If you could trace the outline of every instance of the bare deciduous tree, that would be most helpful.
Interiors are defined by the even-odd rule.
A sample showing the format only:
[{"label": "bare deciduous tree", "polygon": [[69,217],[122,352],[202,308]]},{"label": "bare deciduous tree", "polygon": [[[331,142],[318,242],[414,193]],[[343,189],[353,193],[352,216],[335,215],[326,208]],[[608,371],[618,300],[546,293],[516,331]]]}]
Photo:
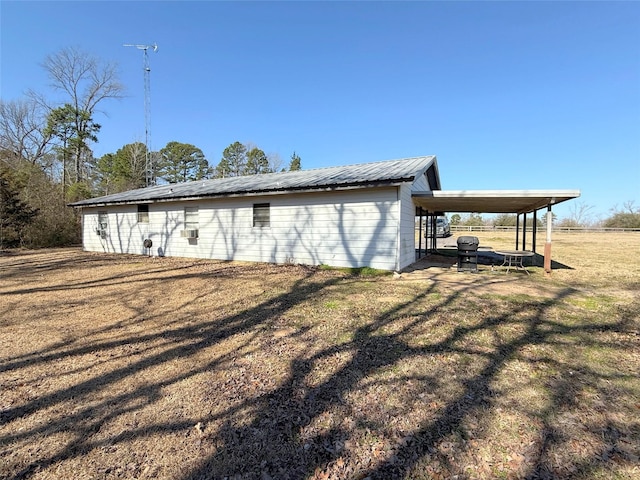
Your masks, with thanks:
[{"label": "bare deciduous tree", "polygon": [[640,208],[635,207],[635,201],[633,200],[628,200],[623,203],[623,212],[626,213],[635,214],[640,213]]},{"label": "bare deciduous tree", "polygon": [[116,65],[111,63],[101,63],[96,57],[75,48],[71,47],[63,49],[56,53],[46,57],[43,66],[47,72],[52,82],[51,86],[56,90],[65,92],[75,109],[88,112],[93,116],[99,103],[108,98],[122,98],[124,91],[124,86],[119,82]]},{"label": "bare deciduous tree", "polygon": [[560,223],[561,226],[576,227],[582,227],[587,226],[589,222],[591,217],[591,213],[594,208],[593,206],[580,201],[575,201],[577,202],[572,202],[569,212],[569,216]]},{"label": "bare deciduous tree", "polygon": [[283,163],[282,159],[278,153],[271,153],[266,157],[268,157],[269,169],[273,172],[277,172],[281,171]]},{"label": "bare deciduous tree", "polygon": [[39,164],[45,169],[51,167],[47,163],[49,156],[51,135],[46,132],[46,111],[36,102],[29,99],[9,101],[0,100],[0,146],[5,152],[3,159],[7,162],[15,162],[26,161],[34,165]]},{"label": "bare deciduous tree", "polygon": [[145,186],[146,176],[146,156],[147,150],[145,144],[141,142],[134,142],[123,147],[125,150],[129,159],[131,174],[131,180],[132,184],[129,188],[140,188]]},{"label": "bare deciduous tree", "polygon": [[67,97],[62,103],[70,105],[76,114],[73,122],[75,137],[83,141],[76,142],[74,156],[76,164],[75,172],[80,172],[84,170],[80,164],[86,159],[89,149],[85,139],[92,139],[91,130],[96,124],[94,120],[98,105],[106,99],[113,99],[122,98],[124,93],[124,86],[119,82],[116,64],[102,62],[90,54],[70,46],[46,57],[43,63],[43,67],[47,72],[53,89],[64,93]]}]

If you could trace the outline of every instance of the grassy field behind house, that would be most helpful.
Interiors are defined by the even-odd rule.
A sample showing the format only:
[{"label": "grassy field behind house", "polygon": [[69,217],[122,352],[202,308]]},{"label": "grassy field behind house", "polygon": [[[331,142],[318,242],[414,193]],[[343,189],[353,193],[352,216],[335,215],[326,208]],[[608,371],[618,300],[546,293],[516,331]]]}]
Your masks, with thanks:
[{"label": "grassy field behind house", "polygon": [[[536,266],[529,275],[482,269],[478,274],[458,274],[454,270],[434,267],[401,276],[366,276],[319,268],[85,253],[77,249],[2,252],[0,260],[0,478],[13,479],[408,479],[563,478],[640,479],[640,234],[556,234],[553,247],[554,260],[565,266],[548,277]],[[513,248],[513,234],[478,232],[482,245]]]}]

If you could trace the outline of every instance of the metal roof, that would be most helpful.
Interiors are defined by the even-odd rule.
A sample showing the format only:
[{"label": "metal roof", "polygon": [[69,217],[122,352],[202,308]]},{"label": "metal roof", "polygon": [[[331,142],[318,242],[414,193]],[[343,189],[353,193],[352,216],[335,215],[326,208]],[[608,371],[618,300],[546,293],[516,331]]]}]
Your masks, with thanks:
[{"label": "metal roof", "polygon": [[158,185],[80,201],[70,204],[75,207],[114,204],[177,200],[182,199],[267,193],[282,193],[294,191],[319,190],[388,185],[404,182],[412,182],[417,176],[425,173],[429,167],[434,166],[436,185],[431,188],[440,188],[436,157],[432,155],[426,156],[352,165],[320,168],[316,169],[204,180],[175,184]]},{"label": "metal roof", "polygon": [[528,213],[545,207],[554,205],[580,196],[580,190],[473,190],[445,191],[440,190],[427,192],[413,192],[412,197],[417,205],[430,212],[466,212],[489,213]]}]

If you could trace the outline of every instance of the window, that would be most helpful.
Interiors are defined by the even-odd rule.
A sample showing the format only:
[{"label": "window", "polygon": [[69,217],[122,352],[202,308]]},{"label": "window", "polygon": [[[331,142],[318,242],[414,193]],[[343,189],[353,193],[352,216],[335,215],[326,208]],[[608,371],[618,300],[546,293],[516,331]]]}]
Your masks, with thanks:
[{"label": "window", "polygon": [[199,227],[199,216],[198,207],[185,207],[184,213],[185,217],[185,230],[197,230]]},{"label": "window", "polygon": [[184,229],[181,233],[181,236],[190,239],[190,241],[199,238],[199,220],[198,207],[185,207],[184,212]]},{"label": "window", "polygon": [[149,223],[149,205],[147,204],[137,205],[137,219],[138,223]]},{"label": "window", "polygon": [[96,230],[96,234],[103,239],[107,237],[108,221],[108,213],[105,211],[98,211],[98,224]]},{"label": "window", "polygon": [[253,204],[253,227],[270,227],[270,203],[263,203],[259,204]]},{"label": "window", "polygon": [[106,231],[108,227],[108,213],[105,211],[99,211],[98,214],[98,229],[104,231]]}]

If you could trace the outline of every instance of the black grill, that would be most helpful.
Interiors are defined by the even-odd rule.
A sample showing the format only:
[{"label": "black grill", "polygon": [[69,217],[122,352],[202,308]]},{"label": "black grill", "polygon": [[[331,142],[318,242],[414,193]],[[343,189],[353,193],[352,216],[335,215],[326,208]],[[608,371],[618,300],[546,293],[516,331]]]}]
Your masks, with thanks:
[{"label": "black grill", "polygon": [[477,253],[479,242],[478,238],[474,236],[462,236],[457,239],[458,255],[458,271],[477,271]]}]

